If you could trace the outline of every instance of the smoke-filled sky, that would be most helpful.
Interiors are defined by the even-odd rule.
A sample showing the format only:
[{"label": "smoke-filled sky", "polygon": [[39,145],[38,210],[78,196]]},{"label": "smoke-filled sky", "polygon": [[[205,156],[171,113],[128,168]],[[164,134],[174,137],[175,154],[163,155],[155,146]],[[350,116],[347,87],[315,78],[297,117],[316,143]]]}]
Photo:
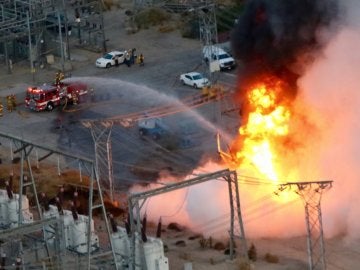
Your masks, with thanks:
[{"label": "smoke-filled sky", "polygon": [[303,65],[312,59],[322,48],[326,41],[325,36],[320,34],[326,29],[333,28],[335,24],[342,15],[341,9],[339,7],[336,0],[288,0],[284,1],[280,0],[251,0],[245,2],[245,8],[232,32],[231,39],[232,49],[237,59],[242,63],[244,67],[240,74],[242,86],[247,81],[259,76],[263,73],[271,73],[287,81],[290,86],[289,90],[296,91],[296,81],[303,72]]},{"label": "smoke-filled sky", "polygon": [[[256,5],[272,3],[271,11],[276,11],[276,16],[265,25],[266,30],[273,29],[265,37],[265,42],[276,40],[277,47],[257,45],[256,36],[242,36],[248,44],[242,44],[239,39],[233,43],[243,49],[235,53],[238,58],[243,57],[245,65],[258,63],[259,54],[253,58],[245,52],[260,50],[261,62],[265,64],[266,69],[276,65],[275,70],[291,68],[293,73],[292,59],[298,61],[295,51],[284,48],[283,42],[289,41],[292,46],[296,43],[292,36],[282,36],[283,33],[291,34],[298,31],[301,27],[290,28],[291,23],[306,22],[318,22],[311,11],[321,11],[319,15],[326,15],[320,24],[311,23],[310,26],[315,28],[309,40],[303,39],[306,49],[311,49],[316,36],[321,45],[313,48],[311,60],[302,62],[301,68],[294,78],[297,86],[297,94],[294,101],[294,110],[303,115],[311,125],[305,127],[300,135],[305,146],[299,159],[298,168],[302,173],[303,180],[334,180],[333,188],[324,194],[322,200],[324,234],[329,237],[339,234],[345,234],[352,238],[360,236],[360,165],[360,15],[360,0],[334,1],[305,1],[294,0],[280,1],[272,0],[270,1],[250,1],[249,10],[253,10]],[[226,227],[228,219],[224,217],[228,212],[227,185],[210,184],[199,185],[196,191],[183,190],[166,198],[155,197],[150,200],[148,206],[149,215],[156,219],[157,215],[168,215],[179,222],[199,228],[206,228],[198,225],[208,221],[217,231],[221,230],[221,224]],[[251,236],[283,236],[305,234],[304,210],[300,200],[282,209],[274,210],[266,197],[256,198],[256,186],[252,187],[240,181],[241,198],[245,223],[245,231]],[[258,20],[271,17],[269,13],[261,8]],[[208,163],[205,170],[214,171],[221,169],[218,165]],[[298,3],[305,3],[307,7],[294,10]],[[319,9],[313,9],[319,3],[326,3]],[[329,15],[333,15],[336,20],[331,24]],[[243,23],[244,18],[240,18],[239,25]],[[285,3],[285,7],[280,7],[279,3]],[[272,62],[274,56],[279,61]],[[259,71],[253,67],[251,71]],[[237,34],[243,35],[243,30]],[[298,210],[294,212],[292,206]]]},{"label": "smoke-filled sky", "polygon": [[359,139],[360,133],[360,93],[359,89],[360,81],[360,2],[355,0],[341,1],[346,10],[345,24],[337,34],[331,39],[322,56],[316,59],[299,81],[301,92],[300,99],[308,103],[311,108],[315,110],[327,120],[323,125],[327,128],[322,130],[322,140],[318,141],[317,146],[319,157],[319,176],[334,180],[333,190],[324,196],[323,206],[324,231],[329,234],[339,233],[340,230],[350,236],[360,237],[360,213],[358,209],[360,202],[359,192],[360,188],[360,143]]}]

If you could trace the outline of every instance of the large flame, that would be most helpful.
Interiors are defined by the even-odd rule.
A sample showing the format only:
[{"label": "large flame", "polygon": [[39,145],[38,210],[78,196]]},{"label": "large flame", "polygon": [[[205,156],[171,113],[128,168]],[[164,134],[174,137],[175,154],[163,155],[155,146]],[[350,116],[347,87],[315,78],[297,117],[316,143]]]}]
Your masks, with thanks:
[{"label": "large flame", "polygon": [[[292,118],[291,99],[285,96],[287,84],[279,78],[272,76],[267,76],[266,78],[249,86],[246,90],[245,101],[243,107],[243,121],[242,125],[239,129],[239,135],[235,144],[233,155],[237,169],[253,177],[268,180],[272,189],[275,190],[277,185],[286,181],[290,177],[289,173],[291,170],[291,178],[297,177],[296,169],[289,170],[284,153],[291,149],[287,149],[290,133],[290,122]],[[287,193],[281,198],[287,200],[294,199],[295,195],[291,195]],[[268,188],[264,188],[268,192]]]},{"label": "large flame", "polygon": [[289,125],[289,121],[291,114],[289,108],[282,104],[278,104],[278,96],[281,91],[281,82],[274,85],[267,85],[263,81],[250,89],[247,96],[250,110],[247,122],[244,126],[240,127],[239,132],[243,140],[243,145],[241,150],[236,152],[236,158],[241,161],[240,167],[254,168],[262,177],[277,181],[281,175],[278,152],[276,150],[276,144],[280,138],[288,135]]}]

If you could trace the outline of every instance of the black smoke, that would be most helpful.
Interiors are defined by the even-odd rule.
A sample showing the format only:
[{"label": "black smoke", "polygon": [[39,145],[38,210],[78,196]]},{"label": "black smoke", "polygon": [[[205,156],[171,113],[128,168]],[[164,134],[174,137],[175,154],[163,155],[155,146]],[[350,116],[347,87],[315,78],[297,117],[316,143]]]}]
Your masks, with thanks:
[{"label": "black smoke", "polygon": [[313,60],[326,43],[326,39],[320,35],[324,29],[329,30],[339,18],[340,10],[337,0],[249,0],[245,1],[244,8],[231,35],[231,43],[234,54],[241,64],[240,75],[240,80],[251,80],[254,76],[258,76],[269,73],[285,80],[293,89],[296,84],[297,79],[303,72],[303,66],[307,64]]}]

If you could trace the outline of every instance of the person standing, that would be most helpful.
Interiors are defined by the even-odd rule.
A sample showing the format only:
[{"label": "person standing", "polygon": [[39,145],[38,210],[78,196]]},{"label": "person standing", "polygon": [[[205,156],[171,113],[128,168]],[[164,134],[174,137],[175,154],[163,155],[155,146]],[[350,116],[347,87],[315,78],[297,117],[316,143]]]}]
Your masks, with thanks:
[{"label": "person standing", "polygon": [[131,60],[130,53],[127,51],[125,55],[125,61],[128,67],[132,66],[131,65],[131,61],[130,63]]},{"label": "person standing", "polygon": [[11,99],[11,97],[9,94],[7,97],[6,95],[7,105],[7,110],[10,112],[14,111],[13,110],[13,103]]},{"label": "person standing", "polygon": [[3,115],[3,109],[2,98],[0,98],[0,117],[4,116]]},{"label": "person standing", "polygon": [[136,48],[133,48],[131,51],[131,64],[135,64],[135,60],[137,57],[136,52]]},{"label": "person standing", "polygon": [[139,57],[139,64],[140,66],[144,66],[144,57],[142,53],[141,53]]}]

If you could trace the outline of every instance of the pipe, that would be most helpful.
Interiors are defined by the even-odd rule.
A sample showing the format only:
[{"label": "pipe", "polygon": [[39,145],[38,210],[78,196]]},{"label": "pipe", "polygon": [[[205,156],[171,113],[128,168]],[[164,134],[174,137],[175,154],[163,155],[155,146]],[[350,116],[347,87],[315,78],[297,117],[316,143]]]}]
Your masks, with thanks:
[{"label": "pipe", "polygon": [[63,211],[62,204],[59,198],[60,197],[56,197],[55,199],[55,203],[57,207],[58,211],[60,215],[63,215]]},{"label": "pipe", "polygon": [[78,220],[78,215],[75,204],[73,203],[75,202],[71,202],[71,210],[73,217],[75,221]]},{"label": "pipe", "polygon": [[12,189],[11,189],[8,181],[5,182],[7,194],[9,199],[12,200],[13,198],[13,194]]},{"label": "pipe", "polygon": [[112,229],[115,234],[118,230],[117,227],[117,224],[115,220],[113,215],[111,214],[109,214],[109,217]]}]

